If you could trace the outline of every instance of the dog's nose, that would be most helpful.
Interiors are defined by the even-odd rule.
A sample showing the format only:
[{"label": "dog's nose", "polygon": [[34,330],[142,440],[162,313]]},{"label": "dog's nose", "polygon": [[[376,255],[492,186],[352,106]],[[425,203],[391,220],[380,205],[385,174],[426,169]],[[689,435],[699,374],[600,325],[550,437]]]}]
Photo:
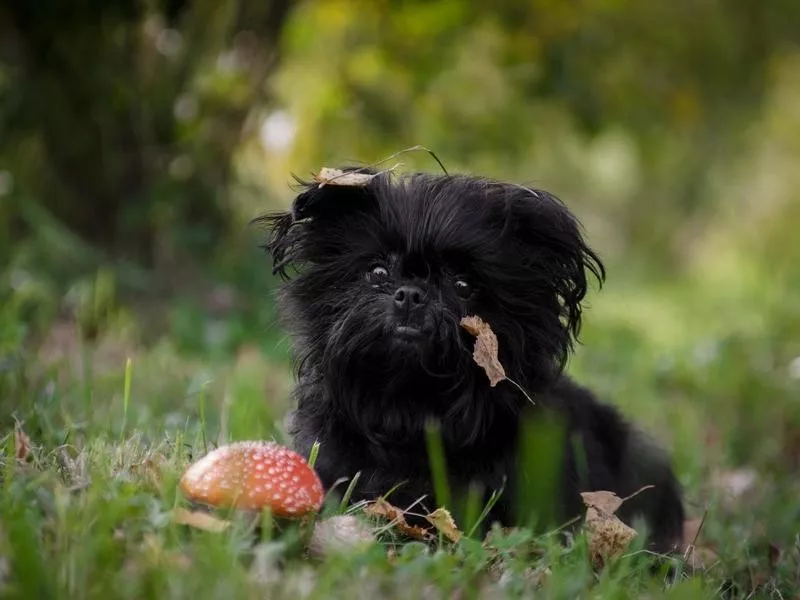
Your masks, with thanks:
[{"label": "dog's nose", "polygon": [[413,286],[401,286],[396,290],[394,298],[394,303],[397,309],[407,311],[412,310],[424,304],[425,300],[425,294],[419,287]]}]

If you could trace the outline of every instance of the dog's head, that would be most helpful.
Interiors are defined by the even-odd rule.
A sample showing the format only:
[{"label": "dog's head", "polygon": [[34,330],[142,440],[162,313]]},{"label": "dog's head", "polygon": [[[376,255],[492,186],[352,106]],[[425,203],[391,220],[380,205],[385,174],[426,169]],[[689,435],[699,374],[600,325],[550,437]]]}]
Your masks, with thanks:
[{"label": "dog's head", "polygon": [[[532,388],[553,378],[564,365],[581,325],[581,303],[587,291],[587,271],[603,280],[603,264],[583,240],[578,222],[561,202],[546,192],[471,176],[415,174],[395,177],[382,172],[363,185],[309,184],[295,200],[290,212],[270,216],[271,238],[268,244],[275,270],[288,280],[281,298],[287,325],[294,336],[302,371],[327,379],[349,396],[398,390],[412,404],[416,386],[468,395],[475,386],[489,387],[485,376],[472,361],[472,339],[458,324],[465,315],[479,315],[498,336],[501,361],[510,377]],[[424,394],[428,404],[434,394]]]}]

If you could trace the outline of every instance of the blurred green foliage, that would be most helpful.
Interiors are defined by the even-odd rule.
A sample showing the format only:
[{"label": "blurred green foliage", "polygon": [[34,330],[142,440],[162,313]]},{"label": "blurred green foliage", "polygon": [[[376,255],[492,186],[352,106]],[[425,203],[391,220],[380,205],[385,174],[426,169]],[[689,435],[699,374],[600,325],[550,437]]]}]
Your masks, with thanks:
[{"label": "blurred green foliage", "polygon": [[[172,266],[176,255],[207,259],[242,222],[231,218],[242,200],[252,213],[254,200],[285,195],[289,170],[305,174],[327,162],[372,161],[418,143],[434,149],[450,168],[526,180],[555,188],[611,239],[612,252],[634,251],[669,267],[680,261],[688,229],[695,233],[729,201],[713,191],[714,175],[753,146],[752,127],[796,61],[800,7],[790,0],[760,3],[742,0],[657,3],[611,0],[513,2],[340,0],[244,2],[196,0],[44,2],[9,1],[0,10],[0,162],[2,168],[0,224],[6,241],[36,236],[47,224],[39,207],[83,241],[116,257]],[[289,140],[276,149],[256,144],[275,108],[288,114]],[[404,156],[411,165],[431,168],[433,164]]]},{"label": "blurred green foliage", "polygon": [[209,257],[230,220],[226,197],[231,180],[232,160],[253,108],[266,101],[266,81],[276,63],[280,33],[291,3],[287,0],[263,3],[169,0],[149,2],[84,0],[68,4],[54,0],[33,3],[13,0],[0,7],[0,163],[11,176],[10,206],[0,216],[12,241],[43,225],[31,203],[42,209],[77,236],[115,258],[128,258],[148,265],[170,250],[158,247],[180,233],[178,250]]},{"label": "blurred green foliage", "polygon": [[[436,151],[448,167],[526,181],[554,189],[604,234],[612,252],[642,255],[665,268],[681,263],[686,233],[697,233],[729,200],[713,192],[713,176],[753,145],[752,129],[775,87],[787,76],[796,57],[800,9],[796,2],[684,1],[665,3],[599,0],[571,3],[549,1],[484,3],[453,0],[361,3],[334,0],[306,3],[295,14],[286,35],[287,60],[277,77],[280,98],[296,117],[300,134],[290,165],[315,170],[321,163],[378,159],[404,147],[422,143]],[[402,158],[413,165],[433,169],[432,162]]]}]

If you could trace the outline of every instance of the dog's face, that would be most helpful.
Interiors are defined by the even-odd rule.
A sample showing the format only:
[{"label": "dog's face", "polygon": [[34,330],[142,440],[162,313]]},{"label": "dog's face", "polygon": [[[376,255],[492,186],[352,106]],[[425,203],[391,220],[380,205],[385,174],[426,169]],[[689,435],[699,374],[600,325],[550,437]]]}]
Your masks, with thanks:
[{"label": "dog's face", "polygon": [[475,314],[490,324],[499,339],[500,358],[511,378],[533,387],[551,377],[563,366],[581,322],[581,302],[587,290],[587,269],[603,279],[603,265],[582,240],[578,223],[563,204],[547,193],[473,177],[414,174],[397,179],[381,173],[364,186],[311,185],[295,199],[292,212],[272,217],[273,235],[269,246],[277,271],[289,278],[289,269],[296,271],[284,290],[282,301],[287,324],[294,335],[302,366],[342,387],[343,394],[358,395],[359,391],[398,389],[412,404],[415,387],[469,395],[474,387],[488,388],[487,380],[472,361],[472,339],[458,324],[463,316]]}]

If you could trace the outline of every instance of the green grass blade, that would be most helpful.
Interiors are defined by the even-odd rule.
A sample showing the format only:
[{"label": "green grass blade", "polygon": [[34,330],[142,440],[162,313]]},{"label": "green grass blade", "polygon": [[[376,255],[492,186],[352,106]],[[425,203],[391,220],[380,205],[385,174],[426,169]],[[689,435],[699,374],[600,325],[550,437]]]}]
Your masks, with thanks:
[{"label": "green grass blade", "polygon": [[451,507],[451,496],[447,473],[446,460],[438,422],[430,420],[426,425],[426,442],[433,486],[434,490],[436,503],[438,507]]},{"label": "green grass blade", "polygon": [[558,506],[559,491],[563,471],[564,447],[566,430],[563,422],[555,416],[548,413],[536,411],[524,414],[520,427],[518,473],[518,482],[515,501],[518,523],[537,531],[545,531],[557,526],[559,521]]},{"label": "green grass blade", "polygon": [[307,463],[313,469],[317,459],[319,453],[320,445],[321,445],[319,441],[315,441],[312,445]]},{"label": "green grass blade", "polygon": [[124,375],[123,408],[123,419],[121,429],[120,439],[123,440],[125,436],[128,418],[128,414],[130,399],[132,380],[132,359],[129,357],[126,361],[125,373]]},{"label": "green grass blade", "polygon": [[355,474],[355,475],[350,482],[343,496],[339,506],[339,514],[344,514],[349,504],[361,475],[360,471]]}]

